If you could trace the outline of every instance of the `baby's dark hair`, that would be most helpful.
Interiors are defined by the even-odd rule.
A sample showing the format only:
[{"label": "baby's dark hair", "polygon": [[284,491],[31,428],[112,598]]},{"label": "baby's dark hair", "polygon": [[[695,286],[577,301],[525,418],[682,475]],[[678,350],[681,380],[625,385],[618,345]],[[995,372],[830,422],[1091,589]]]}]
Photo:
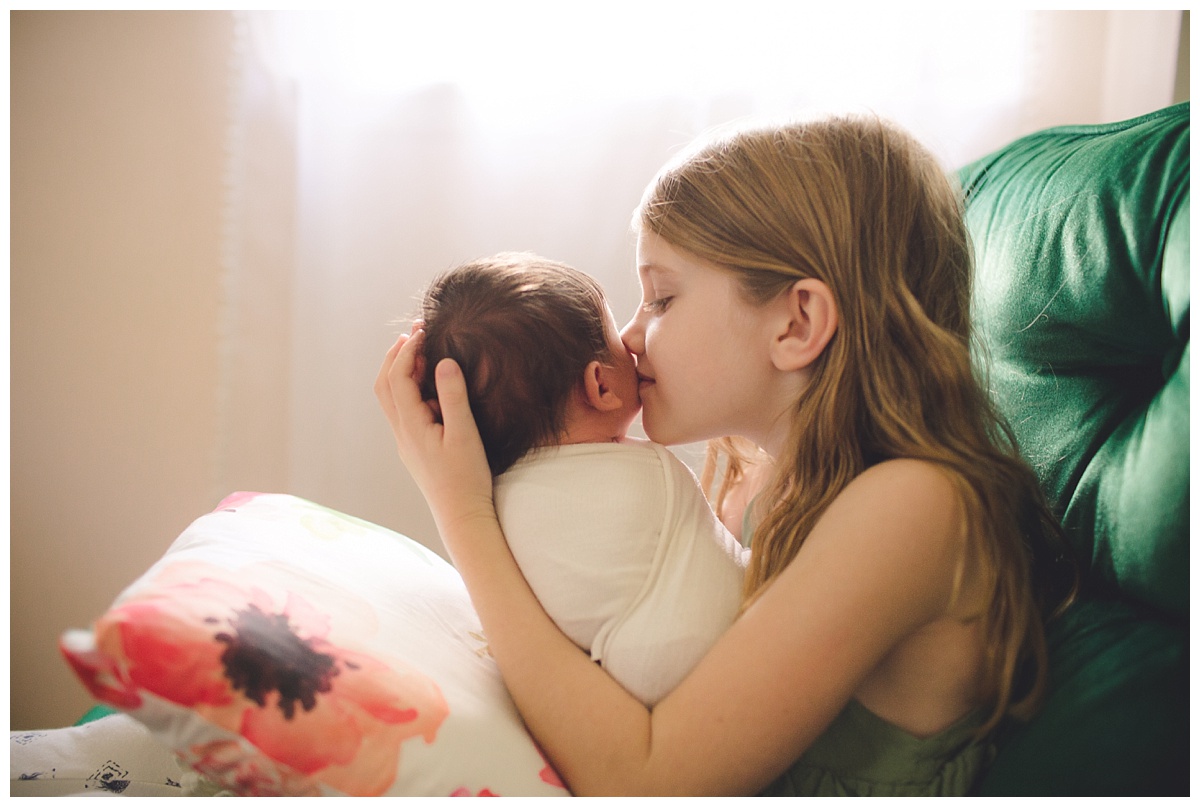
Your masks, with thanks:
[{"label": "baby's dark hair", "polygon": [[564,433],[568,398],[582,383],[583,373],[589,362],[611,358],[606,337],[607,308],[602,289],[593,278],[569,266],[529,253],[503,253],[457,266],[437,277],[424,293],[420,315],[425,324],[425,367],[420,390],[427,401],[436,397],[434,370],[441,358],[454,358],[464,371],[471,405],[493,476],[501,474],[534,447],[556,444]]}]

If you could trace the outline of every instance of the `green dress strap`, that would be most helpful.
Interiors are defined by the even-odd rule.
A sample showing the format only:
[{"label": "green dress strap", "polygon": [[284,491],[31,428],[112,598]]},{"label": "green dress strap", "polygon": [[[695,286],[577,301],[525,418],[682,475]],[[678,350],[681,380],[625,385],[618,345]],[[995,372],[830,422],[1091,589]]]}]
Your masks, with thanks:
[{"label": "green dress strap", "polygon": [[967,795],[994,754],[990,742],[974,737],[985,716],[982,711],[973,712],[937,734],[926,738],[917,737],[886,721],[852,699],[815,743],[780,777],[761,794],[773,796],[815,795],[880,795],[903,796]]}]

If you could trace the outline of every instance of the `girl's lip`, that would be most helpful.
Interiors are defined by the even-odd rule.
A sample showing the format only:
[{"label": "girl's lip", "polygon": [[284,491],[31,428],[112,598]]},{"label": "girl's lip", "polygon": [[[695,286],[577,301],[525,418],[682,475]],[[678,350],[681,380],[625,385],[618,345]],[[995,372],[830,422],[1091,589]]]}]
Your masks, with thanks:
[{"label": "girl's lip", "polygon": [[637,374],[639,385],[646,384],[651,384],[656,383],[654,379],[643,375],[639,373]]}]

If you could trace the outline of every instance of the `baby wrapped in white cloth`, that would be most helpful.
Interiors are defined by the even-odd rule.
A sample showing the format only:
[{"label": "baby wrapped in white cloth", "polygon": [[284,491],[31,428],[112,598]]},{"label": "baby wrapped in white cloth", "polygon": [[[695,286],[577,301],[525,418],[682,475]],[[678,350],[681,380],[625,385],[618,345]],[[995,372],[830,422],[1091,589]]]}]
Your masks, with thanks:
[{"label": "baby wrapped in white cloth", "polygon": [[496,509],[510,548],[538,600],[561,629],[642,703],[653,705],[675,687],[737,616],[746,552],[715,517],[690,469],[661,445],[633,440],[620,443],[589,443],[534,450],[495,480]]}]

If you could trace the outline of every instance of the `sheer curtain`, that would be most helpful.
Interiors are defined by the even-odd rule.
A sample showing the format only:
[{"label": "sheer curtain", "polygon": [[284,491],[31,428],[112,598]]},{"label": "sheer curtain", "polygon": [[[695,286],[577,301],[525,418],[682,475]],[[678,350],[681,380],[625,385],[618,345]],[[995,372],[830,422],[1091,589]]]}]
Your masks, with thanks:
[{"label": "sheer curtain", "polygon": [[434,12],[242,12],[230,124],[220,405],[221,432],[215,483],[218,488],[289,491],[398,530],[441,550],[422,500],[399,462],[370,388],[382,356],[413,310],[415,297],[432,274],[461,261],[502,250],[532,250],[573,264],[598,277],[621,321],[638,300],[629,219],[645,184],[673,150],[714,125],[737,119],[835,109],[868,110],[896,119],[928,143],[949,169],[1023,134],[1049,125],[1120,120],[1172,103],[1181,12],[917,11],[887,7],[821,11],[752,2],[719,17],[670,4],[444,5]]}]

